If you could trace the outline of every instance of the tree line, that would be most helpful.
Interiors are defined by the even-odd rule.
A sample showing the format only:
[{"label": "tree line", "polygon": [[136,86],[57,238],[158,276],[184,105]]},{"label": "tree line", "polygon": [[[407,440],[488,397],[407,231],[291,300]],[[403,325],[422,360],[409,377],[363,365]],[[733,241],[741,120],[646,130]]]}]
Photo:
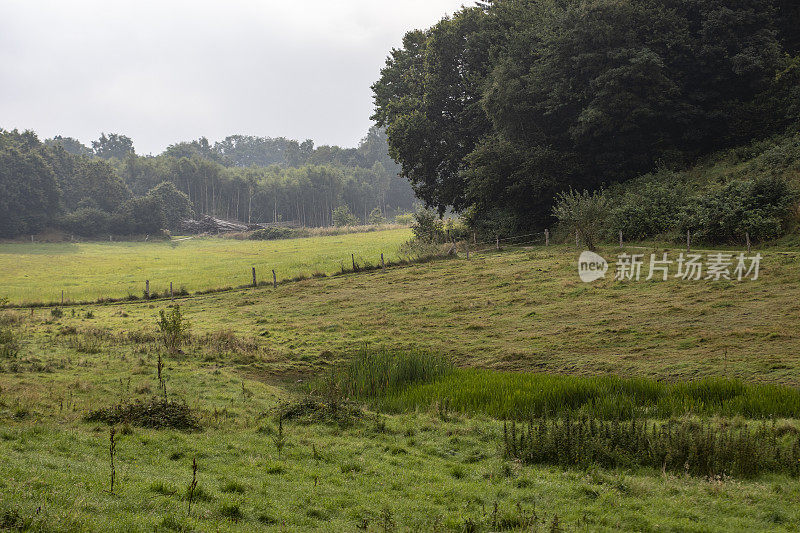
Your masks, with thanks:
[{"label": "tree line", "polygon": [[154,234],[163,229],[176,230],[181,219],[204,214],[246,222],[292,222],[306,226],[322,226],[334,224],[334,212],[348,212],[351,222],[372,222],[413,207],[414,195],[407,181],[398,176],[399,167],[389,158],[385,132],[373,127],[356,149],[333,146],[314,147],[314,142],[235,135],[212,144],[206,138],[172,145],[158,156],[137,156],[131,139],[121,134],[104,134],[89,147],[72,138],[59,136],[41,141],[33,131],[0,131],[0,237],[13,237],[36,233],[52,226],[82,237],[112,234]]},{"label": "tree line", "polygon": [[430,28],[406,33],[401,47],[392,50],[373,88],[376,124],[386,128],[391,153],[421,199],[441,212],[453,208],[477,224],[492,225],[510,232],[551,224],[553,206],[558,193],[572,189],[593,191],[659,169],[681,170],[705,155],[798,128],[800,120],[800,6],[787,0],[495,0],[464,8]]}]

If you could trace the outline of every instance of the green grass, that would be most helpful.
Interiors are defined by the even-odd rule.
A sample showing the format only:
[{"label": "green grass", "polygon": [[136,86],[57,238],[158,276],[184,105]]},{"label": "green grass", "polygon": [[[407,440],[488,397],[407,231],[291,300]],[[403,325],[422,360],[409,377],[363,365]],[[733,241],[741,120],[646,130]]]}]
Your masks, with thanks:
[{"label": "green grass", "polygon": [[531,416],[585,415],[606,419],[628,419],[634,417],[668,418],[673,416],[696,415],[759,418],[783,417],[800,419],[800,390],[785,386],[745,384],[740,381],[721,378],[707,378],[689,382],[660,382],[645,378],[621,378],[613,376],[585,377],[503,372],[474,369],[459,369],[431,382],[410,384],[406,387],[388,391],[387,395],[376,395],[376,406],[396,412],[410,411],[442,404],[451,410],[463,413],[482,414],[496,418],[526,420]]},{"label": "green grass", "polygon": [[[766,251],[761,280],[747,283],[579,283],[574,249],[555,247],[522,249],[341,276],[178,299],[192,334],[177,354],[167,354],[155,323],[169,302],[132,302],[64,308],[61,314],[45,309],[0,311],[0,330],[10,330],[15,348],[0,364],[0,526],[62,531],[285,530],[408,530],[485,531],[524,526],[535,514],[540,530],[548,530],[556,514],[567,531],[794,531],[800,528],[800,480],[779,473],[762,474],[752,480],[692,477],[636,466],[627,468],[567,467],[527,464],[504,458],[502,423],[485,415],[485,406],[472,410],[438,409],[423,382],[449,383],[450,392],[485,383],[494,387],[483,404],[515,390],[536,400],[536,379],[573,398],[597,375],[617,374],[620,399],[632,391],[643,397],[674,399],[715,413],[795,414],[795,392],[782,397],[754,384],[800,385],[797,318],[800,307],[797,255]],[[400,406],[404,413],[367,412],[349,426],[306,419],[283,421],[286,444],[279,456],[275,443],[278,411],[321,372],[352,360],[365,347],[388,354],[410,351],[420,356],[409,366],[389,358],[375,365],[352,366],[366,392],[397,370],[393,388],[423,396]],[[90,411],[148,399],[159,393],[156,365],[161,354],[169,398],[183,400],[204,429],[198,432],[118,426],[115,495],[109,493],[108,425],[84,420]],[[189,517],[186,496],[193,457],[198,461],[198,492]],[[459,368],[450,372],[423,354],[441,354]],[[797,434],[798,420],[778,420],[788,434]],[[598,378],[597,394],[608,392],[612,378]],[[702,378],[715,380],[687,385],[669,385]]]},{"label": "green grass", "polygon": [[171,281],[176,292],[181,286],[191,291],[245,285],[252,282],[252,267],[256,267],[259,280],[271,282],[273,268],[279,280],[318,273],[329,274],[344,268],[351,268],[351,253],[359,264],[379,264],[381,252],[387,261],[396,259],[399,246],[412,236],[408,228],[382,231],[273,241],[257,241],[211,238],[196,238],[178,241],[65,243],[55,244],[8,243],[0,244],[1,297],[9,298],[11,303],[41,302],[60,302],[62,289],[67,300],[82,301],[143,295],[146,280],[150,280],[150,292],[167,293]]}]

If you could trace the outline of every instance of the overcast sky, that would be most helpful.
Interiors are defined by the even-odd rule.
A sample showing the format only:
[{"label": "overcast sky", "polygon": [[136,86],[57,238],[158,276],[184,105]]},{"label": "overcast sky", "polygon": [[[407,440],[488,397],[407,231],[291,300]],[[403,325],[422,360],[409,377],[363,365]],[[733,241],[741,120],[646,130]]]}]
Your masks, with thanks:
[{"label": "overcast sky", "polygon": [[130,135],[139,154],[158,153],[171,143],[207,136],[213,142],[233,133],[315,140],[317,144],[355,145],[369,127],[372,108],[370,85],[375,81],[390,49],[400,45],[403,34],[410,29],[428,27],[470,0],[281,0],[156,1],[0,0],[0,129],[33,129],[44,139],[58,134],[75,137],[87,144],[104,132]]}]

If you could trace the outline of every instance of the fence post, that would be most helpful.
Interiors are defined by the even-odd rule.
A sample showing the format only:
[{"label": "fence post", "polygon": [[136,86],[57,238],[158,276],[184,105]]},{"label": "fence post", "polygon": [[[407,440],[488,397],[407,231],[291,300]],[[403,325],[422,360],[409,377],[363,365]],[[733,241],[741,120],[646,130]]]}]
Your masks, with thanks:
[{"label": "fence post", "polygon": [[619,247],[622,248],[623,248],[623,233],[621,229],[619,232]]},{"label": "fence post", "polygon": [[544,230],[545,242],[545,246],[549,246],[550,235],[549,230],[550,229],[546,229]]},{"label": "fence post", "polygon": [[576,248],[580,249],[579,232],[576,228],[575,234]]},{"label": "fence post", "polygon": [[150,298],[150,287],[149,280],[146,280],[145,293],[145,299],[149,300]]},{"label": "fence post", "polygon": [[751,251],[751,244],[749,232],[746,232],[746,239],[747,249],[748,255]]},{"label": "fence post", "polygon": [[691,231],[689,230],[687,230],[687,241],[686,239],[687,245],[687,253],[691,252],[690,251],[691,241]]},{"label": "fence post", "polygon": [[386,267],[385,266],[384,255],[385,254],[381,253],[381,267],[384,272],[385,272]]},{"label": "fence post", "polygon": [[255,267],[252,267],[252,283],[255,288],[257,286],[256,269]]},{"label": "fence post", "polygon": [[173,302],[174,300],[174,295],[173,286],[173,282],[170,282],[170,297]]},{"label": "fence post", "polygon": [[61,295],[61,304],[63,307],[64,303],[64,291],[62,288]]},{"label": "fence post", "polygon": [[357,271],[356,270],[356,265],[353,252],[352,254],[351,252],[352,268],[353,272]]},{"label": "fence post", "polygon": [[499,235],[496,235],[496,250],[498,250],[500,249],[499,242]]},{"label": "fence post", "polygon": [[469,243],[467,240],[466,247],[466,259],[469,260],[470,256],[470,252]]},{"label": "fence post", "polygon": [[277,283],[275,270],[273,268],[272,272],[273,280],[273,288],[277,288]]}]

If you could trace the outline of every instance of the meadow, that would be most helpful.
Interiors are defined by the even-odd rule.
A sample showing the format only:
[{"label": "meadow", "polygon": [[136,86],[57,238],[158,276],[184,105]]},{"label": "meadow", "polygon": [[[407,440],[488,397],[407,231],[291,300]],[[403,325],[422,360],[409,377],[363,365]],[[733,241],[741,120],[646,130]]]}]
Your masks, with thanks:
[{"label": "meadow", "polygon": [[244,285],[252,282],[252,267],[256,268],[261,281],[271,280],[273,268],[279,280],[318,273],[330,274],[344,267],[351,268],[352,253],[359,264],[380,262],[380,254],[384,253],[386,260],[396,260],[399,246],[411,237],[409,229],[390,230],[271,241],[256,241],[206,237],[146,242],[24,243],[0,243],[0,270],[2,277],[0,296],[18,304],[34,302],[60,302],[63,289],[66,301],[81,301],[142,295],[146,280],[150,281],[150,291],[164,293],[172,281],[175,292],[183,286],[188,292]]},{"label": "meadow", "polygon": [[[800,527],[800,479],[784,464],[789,454],[742,477],[736,459],[708,472],[673,465],[663,470],[625,456],[582,464],[584,448],[565,461],[549,439],[565,426],[551,426],[536,450],[511,443],[503,419],[545,415],[599,418],[600,425],[636,415],[658,426],[719,429],[727,448],[764,434],[776,454],[795,453],[792,443],[800,436],[800,363],[797,322],[800,300],[797,254],[771,249],[765,252],[758,281],[579,282],[571,246],[513,248],[451,259],[226,292],[175,298],[188,327],[181,349],[169,352],[156,324],[160,310],[171,312],[169,300],[0,311],[0,493],[0,528],[47,531],[250,531],[254,530],[479,531],[518,530],[565,531],[793,531]],[[146,427],[135,417],[115,426],[115,487],[111,494],[110,425],[88,414],[149,401],[157,415],[162,390],[196,419],[200,431]],[[608,442],[590,441],[592,454]],[[192,462],[198,463],[193,490]]]}]

